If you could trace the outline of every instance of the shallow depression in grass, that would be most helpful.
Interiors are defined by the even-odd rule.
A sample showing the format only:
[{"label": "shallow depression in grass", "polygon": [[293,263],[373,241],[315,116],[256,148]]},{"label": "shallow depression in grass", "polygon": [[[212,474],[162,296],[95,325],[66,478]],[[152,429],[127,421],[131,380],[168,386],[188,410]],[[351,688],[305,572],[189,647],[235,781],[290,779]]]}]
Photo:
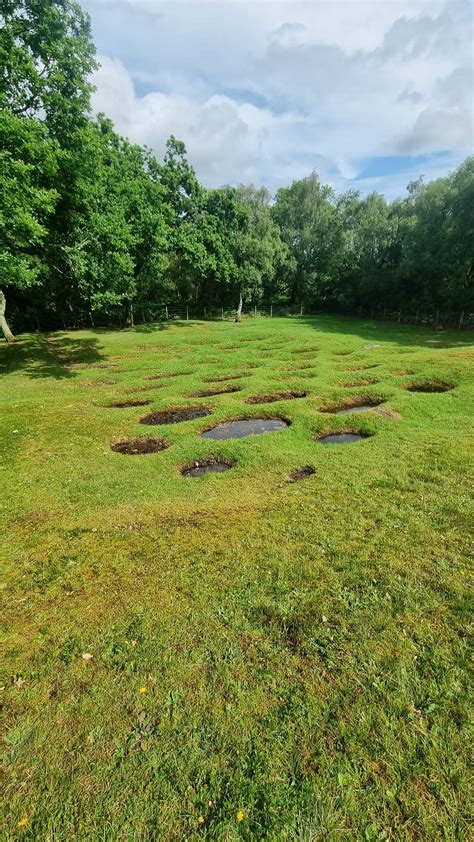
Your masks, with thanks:
[{"label": "shallow depression in grass", "polygon": [[322,444],[327,445],[348,444],[363,440],[367,436],[361,433],[346,431],[327,434],[317,439]]},{"label": "shallow depression in grass", "polygon": [[181,475],[184,477],[199,477],[211,473],[222,473],[230,469],[234,466],[235,462],[230,460],[225,460],[218,456],[197,460],[181,469]]},{"label": "shallow depression in grass", "polygon": [[163,410],[152,412],[140,419],[140,424],[154,425],[178,423],[182,421],[192,420],[210,415],[211,411],[208,407],[202,406],[193,406],[189,407],[174,407]]},{"label": "shallow depression in grass", "polygon": [[226,422],[215,427],[205,431],[201,434],[203,438],[222,440],[225,439],[238,438],[283,430],[289,426],[289,422],[279,418],[253,418],[249,419],[242,419]]}]

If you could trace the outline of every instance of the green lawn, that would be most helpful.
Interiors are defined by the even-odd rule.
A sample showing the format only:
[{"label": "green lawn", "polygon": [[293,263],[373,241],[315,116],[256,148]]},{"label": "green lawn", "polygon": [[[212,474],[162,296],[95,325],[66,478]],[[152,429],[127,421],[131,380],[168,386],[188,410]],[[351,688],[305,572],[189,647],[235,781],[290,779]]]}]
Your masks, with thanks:
[{"label": "green lawn", "polygon": [[[3,592],[3,703],[6,769],[1,838],[46,840],[380,840],[460,840],[469,838],[468,576],[473,405],[472,336],[338,318],[324,317],[144,326],[125,332],[89,331],[22,336],[14,347],[0,347]],[[282,432],[218,442],[200,438],[198,433],[227,418],[281,416],[292,423]],[[153,409],[205,404],[211,416],[164,426],[143,426],[138,420]],[[130,456],[111,451],[113,440],[142,435],[163,437],[170,446],[160,453]],[[197,478],[182,478],[180,468],[211,454],[236,461],[231,471]],[[355,396],[383,401],[384,414],[374,411],[342,416],[322,411]],[[203,398],[188,397],[189,392],[219,386],[207,379],[236,374],[241,391]],[[356,429],[370,435],[356,444],[327,446],[314,439],[323,432]],[[306,390],[307,397],[258,406],[245,404],[250,395]],[[429,378],[454,385],[444,393],[411,393],[405,386]],[[287,482],[290,471],[310,464],[315,475],[293,484]],[[150,405],[113,409],[106,404],[129,398],[150,399]],[[151,374],[177,375],[149,381]]]}]

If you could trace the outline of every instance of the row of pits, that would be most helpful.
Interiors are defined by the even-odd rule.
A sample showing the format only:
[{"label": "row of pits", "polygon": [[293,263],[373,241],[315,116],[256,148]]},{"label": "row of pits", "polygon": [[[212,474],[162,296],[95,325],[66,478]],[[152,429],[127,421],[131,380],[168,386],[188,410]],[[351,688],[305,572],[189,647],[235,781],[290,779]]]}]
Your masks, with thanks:
[{"label": "row of pits", "polygon": [[[247,418],[230,420],[202,432],[201,437],[215,440],[236,439],[271,432],[277,432],[289,427],[291,422],[281,417],[272,418]],[[170,424],[210,416],[212,411],[206,406],[192,406],[156,411],[140,419],[140,423],[152,425]],[[164,439],[144,436],[131,439],[123,439],[112,444],[111,449],[122,454],[135,455],[160,452],[168,448],[168,444]],[[180,470],[183,477],[196,477],[211,473],[221,473],[233,468],[236,462],[217,456],[213,456],[194,462]],[[323,445],[349,444],[368,438],[371,434],[361,430],[347,429],[319,434],[313,438]],[[341,407],[337,402],[320,407],[320,411],[338,415],[343,415],[374,410],[383,403],[382,399],[364,398],[364,402],[357,402],[357,397],[352,404]],[[411,391],[430,392],[435,391],[444,392],[454,387],[450,384],[437,381],[424,381],[412,385]],[[307,392],[295,393],[280,392],[273,395],[256,396],[252,399],[248,399],[247,403],[269,403],[274,401],[306,396]],[[288,481],[295,482],[310,476],[315,472],[313,466],[305,466],[292,472]],[[145,400],[117,401],[110,405],[115,407],[147,405],[150,401]]]}]

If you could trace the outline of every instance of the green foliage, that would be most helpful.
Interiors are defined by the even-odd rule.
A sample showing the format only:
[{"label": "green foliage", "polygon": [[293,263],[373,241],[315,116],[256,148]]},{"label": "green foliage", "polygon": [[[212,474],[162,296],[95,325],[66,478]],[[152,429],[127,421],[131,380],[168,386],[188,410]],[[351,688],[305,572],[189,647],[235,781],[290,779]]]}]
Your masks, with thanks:
[{"label": "green foliage", "polygon": [[96,67],[88,17],[74,0],[4,0],[1,7],[0,50],[0,182],[0,255],[1,281],[16,328],[132,322],[134,310],[142,319],[153,319],[163,304],[232,308],[242,301],[249,305],[260,303],[304,304],[306,308],[383,311],[469,313],[474,305],[472,276],[474,231],[474,159],[467,159],[454,174],[425,185],[421,177],[408,185],[408,198],[390,203],[375,192],[363,199],[353,190],[338,197],[313,174],[277,191],[275,203],[266,189],[243,185],[209,190],[200,184],[182,141],[170,136],[162,163],[150,151],[119,136],[106,116],[90,117],[90,72]]}]

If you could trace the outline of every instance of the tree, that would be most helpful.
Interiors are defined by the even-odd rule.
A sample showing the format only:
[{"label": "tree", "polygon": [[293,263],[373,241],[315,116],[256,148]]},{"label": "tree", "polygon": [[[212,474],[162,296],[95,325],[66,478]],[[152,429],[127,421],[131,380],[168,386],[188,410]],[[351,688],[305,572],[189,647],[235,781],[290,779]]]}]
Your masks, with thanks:
[{"label": "tree", "polygon": [[[57,145],[50,141],[42,125],[31,118],[20,118],[3,109],[0,113],[0,182],[2,186],[0,193],[0,280],[5,289],[15,289],[24,291],[42,282],[46,269],[42,247],[47,233],[47,222],[54,208],[57,197],[56,191],[48,186],[52,181],[57,167]],[[5,319],[6,297],[2,290],[0,299],[1,309],[1,326],[7,342],[14,338]]]},{"label": "tree", "polygon": [[342,234],[339,216],[334,203],[334,194],[331,188],[320,184],[317,174],[313,172],[311,176],[295,182],[289,187],[278,190],[272,216],[280,226],[282,238],[286,243],[293,259],[289,282],[291,301],[317,303],[330,298],[332,278],[338,268],[342,245]]}]

